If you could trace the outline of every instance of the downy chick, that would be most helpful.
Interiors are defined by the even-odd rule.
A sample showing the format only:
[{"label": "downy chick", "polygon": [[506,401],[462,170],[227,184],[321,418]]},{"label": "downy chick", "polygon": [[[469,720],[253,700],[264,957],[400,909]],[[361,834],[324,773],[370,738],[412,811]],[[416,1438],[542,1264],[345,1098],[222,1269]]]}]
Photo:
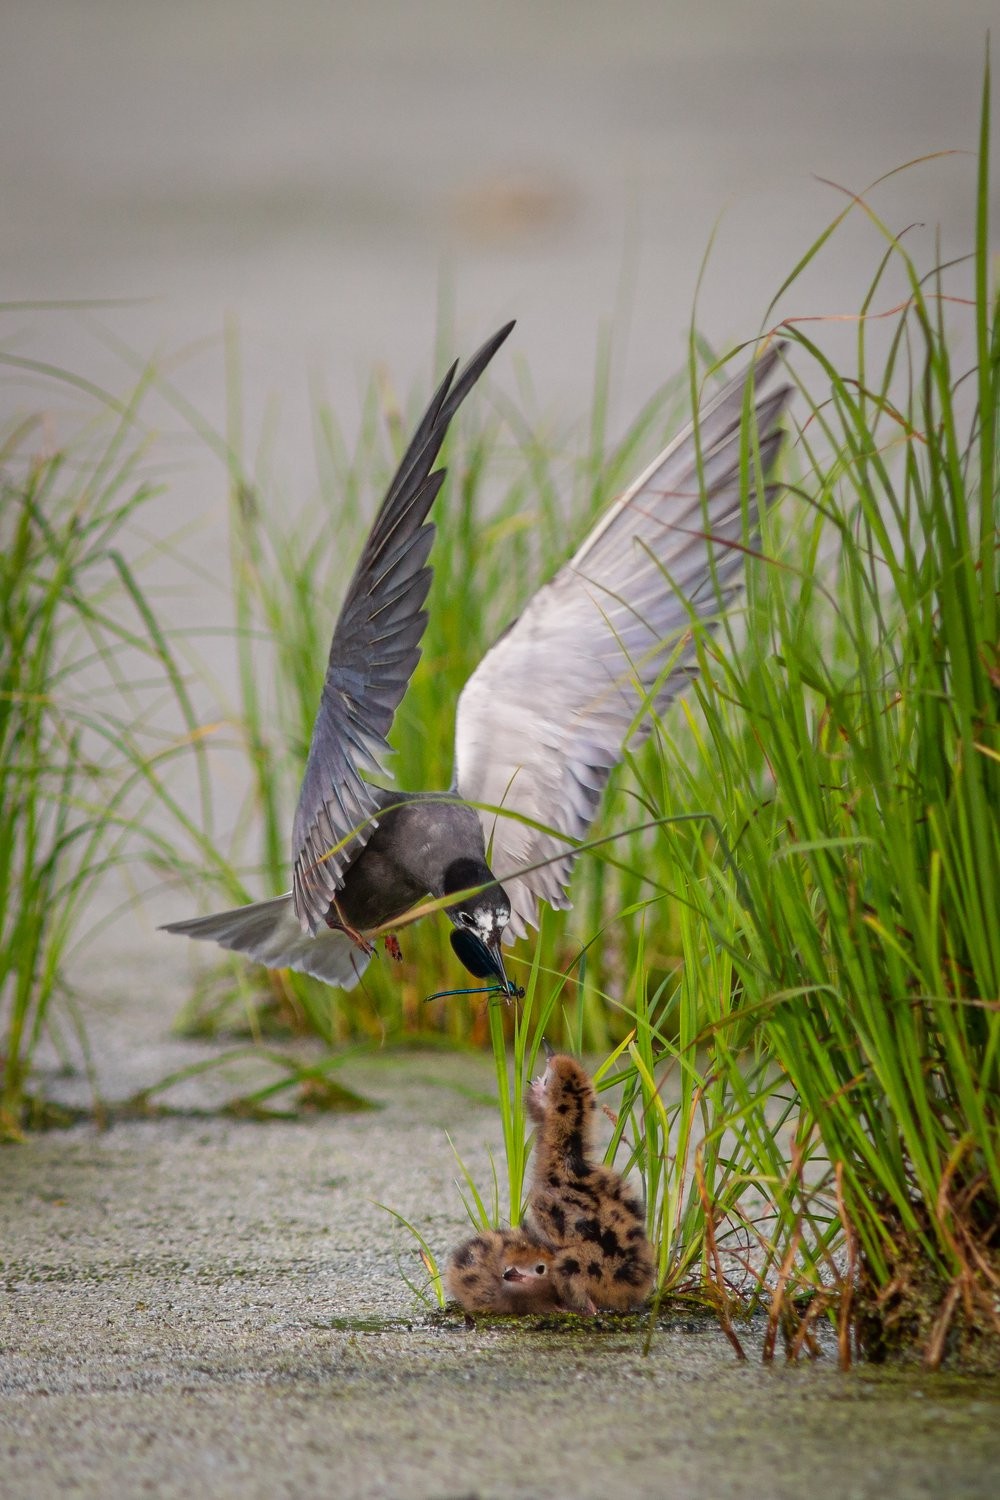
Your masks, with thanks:
[{"label": "downy chick", "polygon": [[537,1128],[528,1215],[529,1229],[555,1252],[553,1281],[564,1304],[589,1314],[600,1308],[625,1311],[641,1304],[651,1289],[654,1277],[652,1250],[645,1229],[643,1204],[617,1171],[591,1160],[597,1101],[592,1082],[579,1062],[566,1055],[551,1056],[544,1074],[529,1087],[526,1103]]},{"label": "downy chick", "polygon": [[519,1230],[504,1229],[484,1232],[465,1241],[452,1252],[444,1273],[445,1288],[466,1312],[490,1312],[505,1315],[526,1315],[558,1310],[564,1306],[552,1278],[553,1252],[527,1237]]}]

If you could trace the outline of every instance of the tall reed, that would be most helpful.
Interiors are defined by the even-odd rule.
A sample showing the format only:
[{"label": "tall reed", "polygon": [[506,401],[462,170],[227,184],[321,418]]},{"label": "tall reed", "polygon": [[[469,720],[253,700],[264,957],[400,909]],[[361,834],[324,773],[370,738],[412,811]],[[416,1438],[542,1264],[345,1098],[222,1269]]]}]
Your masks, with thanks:
[{"label": "tall reed", "polygon": [[[858,317],[854,367],[832,363],[807,323],[786,326],[789,368],[802,388],[785,498],[770,511],[747,569],[746,601],[715,634],[693,626],[701,668],[690,696],[653,735],[651,755],[633,765],[637,797],[654,825],[634,866],[670,896],[668,927],[678,935],[674,973],[652,970],[642,934],[662,926],[664,898],[638,888],[628,914],[630,968],[606,989],[605,1008],[630,1023],[633,1034],[597,1072],[623,1091],[608,1156],[643,1173],[663,1296],[690,1289],[714,1302],[736,1344],[731,1308],[766,1301],[768,1353],[782,1333],[789,1354],[813,1347],[816,1319],[835,1319],[844,1363],[859,1342],[872,1354],[917,1349],[933,1367],[954,1347],[973,1359],[984,1338],[998,1346],[1000,1267],[1000,837],[998,431],[1000,408],[1000,298],[989,280],[989,74],[983,104],[970,297],[952,291],[960,267],[922,269],[864,198],[851,203],[883,236],[886,252]],[[505,1104],[510,1214],[519,1213],[524,1147]],[[800,260],[787,285],[835,242],[842,214]],[[884,313],[879,298],[894,269],[905,281],[903,305]],[[503,1102],[520,1098],[519,1058]],[[747,475],[755,464],[753,432],[746,433]]]},{"label": "tall reed", "polygon": [[[797,445],[801,481],[766,523],[759,558],[750,568],[743,626],[700,641],[701,667],[682,760],[662,735],[662,779],[653,803],[665,813],[712,805],[722,812],[725,846],[692,823],[665,823],[659,836],[694,934],[684,970],[714,1074],[736,1092],[750,1056],[763,1058],[796,1104],[795,1150],[781,1176],[772,1160],[758,1179],[774,1215],[762,1240],[769,1262],[788,1269],[775,1297],[806,1284],[821,1292],[844,1274],[833,1247],[862,1267],[857,1326],[874,1351],[915,1340],[933,1365],[944,1356],[950,1333],[1000,1333],[994,1297],[1000,1278],[1000,840],[998,449],[1000,301],[989,283],[989,84],[986,78],[970,300],[951,293],[955,270],[924,273],[865,201],[857,205],[885,237],[886,257],[858,320],[856,368],[835,368],[803,324],[787,330],[806,405]],[[908,294],[887,338],[878,307],[880,279],[891,265],[902,267]],[[799,268],[824,249],[824,235]]]},{"label": "tall reed", "polygon": [[[182,675],[121,542],[137,516],[159,493],[144,475],[144,443],[137,414],[147,387],[141,382],[124,403],[91,390],[98,400],[66,443],[53,447],[49,426],[39,418],[19,419],[0,435],[0,1135],[16,1135],[26,1121],[43,1119],[46,1105],[28,1089],[33,1057],[46,1029],[57,1042],[72,1011],[57,1010],[54,1001],[72,990],[71,948],[96,919],[92,901],[110,869],[162,845],[162,836],[145,820],[156,799],[157,768],[197,738],[197,721]],[[165,742],[145,733],[147,713],[166,696],[179,732]]]}]

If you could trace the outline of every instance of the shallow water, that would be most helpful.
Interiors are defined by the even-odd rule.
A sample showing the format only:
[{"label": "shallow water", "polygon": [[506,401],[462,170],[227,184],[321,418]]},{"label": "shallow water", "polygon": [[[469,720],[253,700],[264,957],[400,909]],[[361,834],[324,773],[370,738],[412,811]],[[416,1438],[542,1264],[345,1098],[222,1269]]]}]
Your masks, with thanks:
[{"label": "shallow water", "polygon": [[[578,421],[588,405],[599,328],[615,319],[622,345],[615,411],[627,420],[681,361],[703,258],[715,237],[699,295],[699,324],[715,341],[751,337],[795,260],[846,200],[821,177],[856,190],[903,163],[932,152],[975,149],[986,29],[997,19],[991,0],[846,1],[833,9],[781,0],[699,6],[632,0],[626,21],[599,0],[506,0],[503,6],[385,0],[378,7],[305,0],[280,15],[265,0],[124,4],[119,0],[41,0],[2,7],[0,299],[145,299],[100,316],[144,358],[217,337],[226,311],[244,326],[248,447],[255,448],[266,398],[280,395],[286,432],[278,453],[292,490],[313,480],[306,373],[319,370],[350,432],[362,380],[382,360],[401,390],[427,380],[443,293],[458,325],[446,351],[467,349],[510,315],[520,318],[516,347],[545,411]],[[955,157],[891,179],[875,201],[916,254],[931,254],[939,227],[944,257],[968,248],[975,163]],[[795,315],[856,313],[883,246],[877,231],[858,216],[780,309]],[[124,379],[121,364],[65,314],[7,315],[0,329],[94,378]],[[219,347],[183,361],[174,376],[202,412],[219,418],[223,408]],[[173,494],[178,514],[202,516],[205,506],[204,471]],[[495,373],[501,388],[514,388],[511,363]],[[21,398],[18,383],[0,391],[1,406]],[[190,444],[177,443],[170,456],[192,463]]]},{"label": "shallow water", "polygon": [[[62,1490],[88,1497],[128,1494],[250,1496],[603,1496],[802,1496],[820,1483],[828,1495],[993,1497],[1000,1458],[1000,1381],[871,1369],[838,1372],[831,1345],[820,1362],[795,1368],[761,1366],[762,1322],[739,1328],[749,1360],[741,1365],[713,1320],[666,1314],[645,1358],[640,1320],[481,1322],[474,1328],[417,1303],[400,1274],[422,1275],[413,1245],[377,1205],[387,1203],[417,1224],[440,1256],[466,1232],[447,1130],[481,1182],[500,1139],[488,1058],[388,1053],[345,1064],[342,1080],[383,1106],[374,1111],[260,1125],[218,1117],[129,1121],[101,1134],[88,1125],[36,1137],[0,1156],[4,1294],[0,1306],[0,1462],[5,1494],[42,1499]],[[91,1006],[93,1051],[110,1096],[206,1055],[206,1047],[167,1036],[170,1001],[163,991],[148,992],[145,969],[121,967]],[[253,1080],[246,1065],[186,1082],[172,1102],[202,1109]],[[49,1085],[71,1102],[82,1097],[79,1084],[52,1076]]]}]

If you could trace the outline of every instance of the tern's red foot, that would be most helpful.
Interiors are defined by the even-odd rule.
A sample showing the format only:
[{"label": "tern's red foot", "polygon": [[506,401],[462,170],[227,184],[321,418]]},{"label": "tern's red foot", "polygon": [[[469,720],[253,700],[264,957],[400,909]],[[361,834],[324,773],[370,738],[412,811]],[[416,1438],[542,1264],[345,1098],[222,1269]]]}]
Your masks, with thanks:
[{"label": "tern's red foot", "polygon": [[369,957],[373,956],[376,952],[374,945],[365,938],[362,933],[345,921],[337,902],[333,900],[325,919],[329,928],[343,931],[358,948]]},{"label": "tern's red foot", "polygon": [[402,962],[402,952],[398,940],[394,934],[387,934],[384,939],[385,950],[390,957],[397,962]]}]

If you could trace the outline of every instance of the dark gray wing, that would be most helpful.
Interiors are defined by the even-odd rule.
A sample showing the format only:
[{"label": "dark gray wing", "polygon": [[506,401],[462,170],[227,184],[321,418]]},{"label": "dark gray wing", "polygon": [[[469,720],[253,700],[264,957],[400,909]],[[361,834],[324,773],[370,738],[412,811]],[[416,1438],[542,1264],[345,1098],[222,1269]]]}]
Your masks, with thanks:
[{"label": "dark gray wing", "polygon": [[[659,710],[682,691],[690,679],[693,654],[684,645],[692,610],[702,619],[717,615],[738,586],[744,563],[745,526],[740,477],[741,427],[748,373],[745,369],[702,409],[697,423],[684,430],[610,509],[568,563],[532,597],[519,619],[486,655],[463,689],[457,709],[455,789],[467,801],[505,809],[516,816],[481,812],[490,864],[512,901],[511,939],[538,922],[537,900],[564,908],[577,842],[584,838],[597,810],[610,770],[644,731],[635,723],[651,693]],[[756,403],[756,432],[763,473],[771,469],[782,434],[778,424],[790,390],[784,385]],[[752,368],[757,387],[772,374],[779,352],[772,348]],[[751,472],[746,521],[751,542],[760,504]],[[518,872],[547,859],[552,862],[522,874]]]},{"label": "dark gray wing", "polygon": [[294,821],[293,836],[293,904],[303,931],[318,932],[349,865],[374,831],[377,800],[360,772],[384,774],[388,731],[418,659],[427,616],[422,609],[432,576],[426,564],[435,529],[425,518],[444,479],[444,470],[431,472],[452,417],[514,325],[510,322],[482,346],[455,381],[457,364],[450,369],[427,410],[382,503],[353,576],[333,635],[327,671]]}]

